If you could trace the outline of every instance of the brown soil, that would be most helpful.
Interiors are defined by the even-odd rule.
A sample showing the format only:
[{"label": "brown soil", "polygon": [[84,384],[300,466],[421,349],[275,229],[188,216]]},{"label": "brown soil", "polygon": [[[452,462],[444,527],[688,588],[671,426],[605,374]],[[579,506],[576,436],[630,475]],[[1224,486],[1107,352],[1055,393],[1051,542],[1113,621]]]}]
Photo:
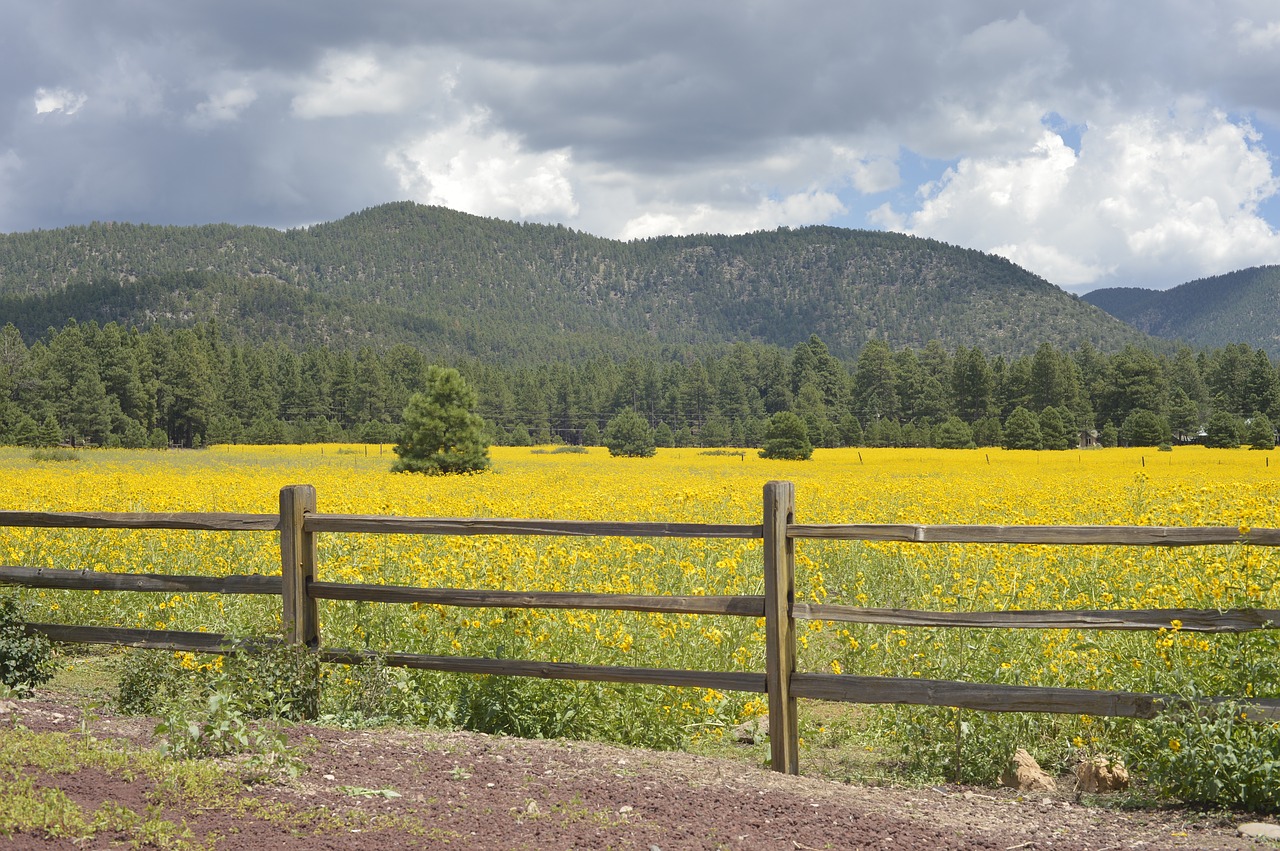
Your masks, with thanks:
[{"label": "brown soil", "polygon": [[[458,732],[348,730],[300,725],[290,731],[291,740],[305,756],[307,768],[297,780],[244,790],[260,805],[235,811],[187,806],[163,811],[164,818],[188,827],[194,839],[221,851],[245,849],[383,849],[416,848],[515,849],[961,849],[1256,849],[1263,846],[1237,835],[1235,821],[1179,809],[1129,811],[1080,805],[1069,788],[1056,795],[1020,796],[1008,790],[948,786],[920,789],[848,786],[806,778],[790,778],[737,763],[682,754],[639,751],[593,743],[521,740]],[[148,780],[127,781],[95,769],[71,775],[43,776],[40,782],[60,789],[88,813],[109,800],[145,812],[151,791]],[[10,702],[0,721],[0,736],[15,723],[39,731],[81,732],[81,713],[67,704],[40,699]],[[99,739],[117,738],[149,746],[152,724],[141,718],[91,717],[90,730]],[[67,849],[114,848],[122,838],[100,835],[87,844],[19,834],[0,840],[0,848]]]}]

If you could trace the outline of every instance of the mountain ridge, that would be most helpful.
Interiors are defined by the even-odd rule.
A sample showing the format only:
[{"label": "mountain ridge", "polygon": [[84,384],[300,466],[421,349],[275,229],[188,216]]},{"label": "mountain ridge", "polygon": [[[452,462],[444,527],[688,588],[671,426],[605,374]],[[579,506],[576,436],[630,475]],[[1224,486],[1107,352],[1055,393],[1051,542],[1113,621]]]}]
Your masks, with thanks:
[{"label": "mountain ridge", "polygon": [[1162,291],[1128,287],[1099,289],[1084,295],[1083,299],[1138,329],[1155,337],[1181,340],[1196,347],[1217,348],[1239,342],[1247,342],[1268,352],[1271,357],[1280,357],[1280,265],[1249,268],[1193,281]]},{"label": "mountain ridge", "polygon": [[234,225],[166,226],[105,223],[0,236],[0,315],[30,337],[68,320],[179,326],[213,318],[247,340],[353,347],[370,343],[410,343],[444,357],[544,358],[755,341],[789,348],[817,333],[837,356],[850,359],[871,339],[885,340],[892,348],[921,348],[935,338],[948,347],[975,346],[991,354],[1027,355],[1043,342],[1111,350],[1150,339],[1087,303],[1000,257],[909,235],[818,226],[729,236],[667,236],[623,242],[585,234],[564,226],[507,222],[405,201],[362,210],[332,222],[285,231]]}]

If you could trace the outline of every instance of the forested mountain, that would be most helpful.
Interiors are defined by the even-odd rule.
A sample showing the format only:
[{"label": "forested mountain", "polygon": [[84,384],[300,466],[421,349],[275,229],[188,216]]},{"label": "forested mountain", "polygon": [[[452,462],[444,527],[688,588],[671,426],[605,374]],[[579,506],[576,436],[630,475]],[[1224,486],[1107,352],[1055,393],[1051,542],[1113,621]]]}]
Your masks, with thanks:
[{"label": "forested mountain", "polygon": [[410,203],[393,203],[354,214],[339,221],[290,231],[223,225],[188,227],[103,224],[0,236],[0,321],[12,322],[28,341],[70,320],[175,329],[214,319],[231,341],[350,349],[406,343],[442,359],[473,357],[500,363],[601,355],[619,358],[671,348],[749,342],[791,347],[817,334],[837,357],[850,360],[873,338],[895,348],[922,347],[935,339],[946,347],[975,346],[990,354],[1025,355],[1043,342],[1113,351],[1144,338],[1139,333],[1002,258],[899,234],[817,227],[729,236],[666,237],[626,242],[602,239],[559,226],[511,223]]},{"label": "forested mountain", "polygon": [[1126,288],[1099,289],[1082,296],[1084,300],[1153,336],[1181,340],[1198,347],[1219,347],[1244,341],[1265,350],[1273,357],[1280,356],[1280,265],[1252,268],[1187,283],[1166,291]]}]

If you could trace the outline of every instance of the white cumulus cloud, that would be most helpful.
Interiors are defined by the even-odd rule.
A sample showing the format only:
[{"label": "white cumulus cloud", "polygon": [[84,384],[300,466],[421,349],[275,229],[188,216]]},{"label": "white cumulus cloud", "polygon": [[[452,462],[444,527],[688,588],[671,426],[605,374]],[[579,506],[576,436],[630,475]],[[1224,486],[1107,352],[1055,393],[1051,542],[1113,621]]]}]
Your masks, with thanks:
[{"label": "white cumulus cloud", "polygon": [[51,89],[42,87],[36,89],[33,100],[36,114],[40,115],[58,112],[68,115],[73,115],[86,103],[87,97],[84,93],[74,92],[65,88],[55,88]]},{"label": "white cumulus cloud", "polygon": [[[1280,190],[1270,159],[1250,125],[1192,105],[1183,105],[1172,113],[1114,117],[1088,125],[1077,155],[1058,135],[1047,131],[1032,149],[1013,155],[964,158],[936,182],[922,187],[920,209],[905,215],[884,208],[879,215],[882,225],[998,253],[1062,286],[1085,290],[1098,285],[1171,285],[1222,271],[1223,267],[1280,262],[1280,235],[1259,214],[1259,204]],[[1118,268],[1125,269],[1123,281],[1112,277]]]},{"label": "white cumulus cloud", "polygon": [[836,194],[818,188],[778,198],[763,198],[753,204],[727,205],[720,206],[704,203],[661,204],[655,209],[631,218],[621,228],[620,239],[631,239],[670,234],[685,235],[701,233],[741,233],[775,228],[779,226],[801,226],[817,221],[826,221],[845,210]]},{"label": "white cumulus cloud", "polygon": [[525,150],[517,136],[492,127],[484,110],[477,110],[452,125],[409,142],[388,154],[387,163],[398,175],[400,186],[412,199],[486,216],[546,220],[571,218],[579,214],[571,180],[572,158],[568,149],[537,152]]}]

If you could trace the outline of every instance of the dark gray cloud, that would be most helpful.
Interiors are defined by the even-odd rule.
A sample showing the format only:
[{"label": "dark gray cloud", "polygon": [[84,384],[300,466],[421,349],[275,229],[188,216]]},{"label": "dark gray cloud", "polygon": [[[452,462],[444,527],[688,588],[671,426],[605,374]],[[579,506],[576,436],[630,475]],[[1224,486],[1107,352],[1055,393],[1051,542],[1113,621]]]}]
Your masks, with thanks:
[{"label": "dark gray cloud", "polygon": [[[1280,9],[1268,0],[1043,3],[719,2],[381,2],[366,4],[264,0],[193,4],[154,0],[87,3],[0,1],[0,230],[22,230],[96,220],[190,223],[214,220],[288,227],[326,220],[381,202],[408,197],[496,216],[558,222],[613,237],[706,230],[735,231],[822,222],[899,228],[1005,254],[1056,282],[1079,288],[1106,283],[1174,284],[1193,277],[1280,259],[1280,235],[1264,216],[1277,192],[1274,133],[1280,124]],[[927,184],[903,185],[899,176],[931,163]]]}]

